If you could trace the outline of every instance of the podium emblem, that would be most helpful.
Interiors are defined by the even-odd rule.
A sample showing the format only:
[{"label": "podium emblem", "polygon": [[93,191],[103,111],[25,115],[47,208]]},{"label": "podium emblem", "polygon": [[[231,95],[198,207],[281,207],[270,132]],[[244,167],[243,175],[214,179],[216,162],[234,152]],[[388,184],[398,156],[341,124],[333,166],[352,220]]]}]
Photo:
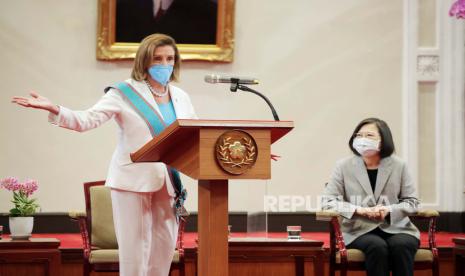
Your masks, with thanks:
[{"label": "podium emblem", "polygon": [[224,133],[217,139],[215,153],[218,165],[225,171],[234,175],[239,175],[244,173],[248,170],[253,167],[257,159],[258,151],[256,143],[252,136],[246,132],[241,130],[232,130]]}]

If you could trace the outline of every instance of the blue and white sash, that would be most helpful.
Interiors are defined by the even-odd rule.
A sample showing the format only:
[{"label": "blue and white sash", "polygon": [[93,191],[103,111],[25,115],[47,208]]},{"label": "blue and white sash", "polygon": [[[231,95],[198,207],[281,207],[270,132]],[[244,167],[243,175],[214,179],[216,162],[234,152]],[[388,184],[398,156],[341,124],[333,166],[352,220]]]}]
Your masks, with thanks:
[{"label": "blue and white sash", "polygon": [[[139,93],[135,88],[128,83],[124,82],[120,82],[113,87],[121,93],[121,94],[140,116],[146,123],[151,133],[152,137],[159,135],[167,126],[163,119],[159,114]],[[184,189],[181,181],[179,172],[175,169],[167,165],[170,178],[176,193],[176,208],[178,216],[182,216],[186,210],[183,207],[187,195],[187,191]],[[106,93],[110,87],[107,87],[105,90]]]}]

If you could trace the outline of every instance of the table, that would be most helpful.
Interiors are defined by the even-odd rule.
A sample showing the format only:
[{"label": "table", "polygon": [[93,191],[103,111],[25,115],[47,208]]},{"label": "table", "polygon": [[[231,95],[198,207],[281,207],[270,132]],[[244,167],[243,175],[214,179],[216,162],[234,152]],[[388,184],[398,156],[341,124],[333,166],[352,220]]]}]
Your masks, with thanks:
[{"label": "table", "polygon": [[[290,262],[294,264],[295,276],[301,276],[305,275],[305,265],[307,261],[313,262],[314,271],[313,275],[324,275],[324,256],[323,241],[311,240],[296,240],[290,241],[286,239],[274,238],[265,238],[248,237],[244,238],[229,238],[229,258],[230,266],[234,263],[245,268],[245,263],[250,263],[252,268],[256,262],[262,262],[269,263],[271,267],[264,266],[260,269],[254,268],[256,275],[270,275],[273,271],[266,270],[276,270],[271,265]],[[286,273],[284,269],[282,273]]]},{"label": "table", "polygon": [[454,246],[454,250],[453,248],[454,253],[454,257],[455,275],[457,276],[461,276],[465,275],[465,238],[453,238]]},{"label": "table", "polygon": [[59,247],[60,241],[54,238],[30,238],[30,240],[12,240],[9,238],[0,239],[0,275],[35,275],[60,276],[60,266],[61,264]]},{"label": "table", "polygon": [[[283,276],[324,275],[324,254],[323,241],[306,239],[289,241],[285,238],[244,237],[243,237],[232,237],[228,239],[229,271],[229,275],[243,275],[252,276],[275,275]],[[197,266],[198,248],[184,248],[185,276],[192,276],[199,275]],[[310,268],[311,264],[313,264],[313,274]]]}]

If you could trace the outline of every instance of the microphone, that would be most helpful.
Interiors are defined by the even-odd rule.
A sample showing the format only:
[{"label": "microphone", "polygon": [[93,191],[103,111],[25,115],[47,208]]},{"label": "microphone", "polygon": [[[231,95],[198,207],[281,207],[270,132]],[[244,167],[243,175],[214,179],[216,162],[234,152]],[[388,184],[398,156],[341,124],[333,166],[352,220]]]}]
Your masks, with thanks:
[{"label": "microphone", "polygon": [[259,82],[257,79],[253,78],[240,77],[226,76],[211,74],[210,75],[206,75],[204,79],[206,81],[205,82],[213,84],[220,83],[228,83],[241,84],[245,84],[252,85],[259,84]]},{"label": "microphone", "polygon": [[242,91],[249,92],[257,95],[263,99],[267,103],[271,110],[273,117],[275,121],[280,121],[276,111],[274,107],[270,101],[266,96],[261,93],[244,85],[247,84],[257,84],[260,82],[256,79],[252,78],[243,78],[211,74],[205,76],[205,82],[213,84],[220,83],[231,83],[230,92],[237,92],[238,89]]}]

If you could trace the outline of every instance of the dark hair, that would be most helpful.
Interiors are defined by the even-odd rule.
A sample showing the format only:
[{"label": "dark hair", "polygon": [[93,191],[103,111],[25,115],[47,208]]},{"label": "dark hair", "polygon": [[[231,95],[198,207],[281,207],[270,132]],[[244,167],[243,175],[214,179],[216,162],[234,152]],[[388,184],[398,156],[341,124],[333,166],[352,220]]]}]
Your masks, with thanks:
[{"label": "dark hair", "polygon": [[375,124],[379,132],[381,138],[380,147],[380,157],[382,158],[387,157],[392,155],[395,150],[395,148],[390,128],[389,127],[386,122],[380,119],[376,118],[368,118],[363,120],[357,125],[352,134],[349,141],[349,146],[353,153],[359,156],[361,155],[354,149],[353,145],[353,141],[356,135],[363,126],[367,124]]}]

